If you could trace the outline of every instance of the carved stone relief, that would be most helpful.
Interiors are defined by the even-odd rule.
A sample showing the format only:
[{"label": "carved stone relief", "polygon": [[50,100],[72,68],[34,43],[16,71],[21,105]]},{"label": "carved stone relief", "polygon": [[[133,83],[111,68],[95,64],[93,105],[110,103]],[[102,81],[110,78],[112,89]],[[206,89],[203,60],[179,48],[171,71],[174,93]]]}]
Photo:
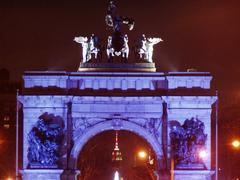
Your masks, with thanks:
[{"label": "carved stone relief", "polygon": [[199,157],[199,151],[204,149],[207,138],[207,134],[204,133],[204,131],[205,127],[203,122],[196,118],[192,118],[190,119],[186,119],[182,125],[177,121],[172,121],[170,122],[170,126],[171,130],[169,135],[170,135],[172,150],[172,155],[175,161],[175,163],[180,165],[187,164],[201,164],[203,163],[201,159]]},{"label": "carved stone relief", "polygon": [[29,163],[29,168],[57,168],[58,166],[58,160],[60,156],[60,147],[61,147],[64,136],[64,122],[62,118],[58,116],[54,116],[53,114],[43,113],[39,118],[39,119],[30,132],[29,131],[28,138],[28,142],[29,144],[28,151],[27,155]]}]

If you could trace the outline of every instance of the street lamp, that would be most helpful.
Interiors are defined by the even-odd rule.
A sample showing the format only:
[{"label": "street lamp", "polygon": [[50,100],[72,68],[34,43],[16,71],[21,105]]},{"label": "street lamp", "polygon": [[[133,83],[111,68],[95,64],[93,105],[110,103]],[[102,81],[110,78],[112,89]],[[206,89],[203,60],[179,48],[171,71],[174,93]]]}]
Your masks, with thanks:
[{"label": "street lamp", "polygon": [[235,151],[240,149],[240,140],[238,139],[233,139],[231,143],[232,152],[228,157],[227,155],[228,159],[227,158],[228,162],[228,172],[229,170],[228,177],[229,175],[228,179],[232,179],[233,167],[235,167],[233,163],[233,158],[234,158],[236,154],[235,155]]},{"label": "street lamp", "polygon": [[144,151],[139,151],[138,154],[139,158],[142,159],[146,159],[147,155],[148,154]]},{"label": "street lamp", "polygon": [[232,146],[235,148],[239,148],[240,146],[240,141],[239,140],[236,140],[232,141]]},{"label": "street lamp", "polygon": [[142,166],[145,161],[147,157],[147,153],[143,150],[141,150],[137,152],[136,153],[134,156],[134,166],[135,168],[138,163],[138,165],[141,164]]},{"label": "street lamp", "polygon": [[[154,158],[151,157],[151,149],[147,150],[148,151],[144,150],[141,150],[136,153],[134,161],[134,167],[140,167],[141,167],[146,170],[148,174],[151,178],[153,180],[154,178],[155,180],[157,175],[158,176],[155,171],[154,170]],[[138,162],[138,165],[136,166],[136,162]],[[157,178],[158,179],[158,177]]]}]

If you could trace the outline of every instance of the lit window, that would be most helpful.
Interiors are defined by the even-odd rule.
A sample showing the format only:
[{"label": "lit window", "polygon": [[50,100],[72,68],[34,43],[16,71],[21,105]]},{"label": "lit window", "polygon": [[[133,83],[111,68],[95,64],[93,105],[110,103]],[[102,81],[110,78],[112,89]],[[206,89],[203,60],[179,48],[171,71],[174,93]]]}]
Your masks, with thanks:
[{"label": "lit window", "polygon": [[11,128],[10,127],[10,125],[8,124],[4,124],[4,128],[7,129]]},{"label": "lit window", "polygon": [[4,116],[4,121],[9,121],[10,119],[10,117],[8,116]]}]

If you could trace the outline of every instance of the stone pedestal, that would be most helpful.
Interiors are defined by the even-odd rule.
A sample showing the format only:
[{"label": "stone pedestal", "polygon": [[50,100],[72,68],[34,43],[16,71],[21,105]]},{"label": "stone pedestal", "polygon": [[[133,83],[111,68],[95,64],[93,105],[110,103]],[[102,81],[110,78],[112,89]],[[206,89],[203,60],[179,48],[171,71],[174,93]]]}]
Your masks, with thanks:
[{"label": "stone pedestal", "polygon": [[174,173],[174,180],[211,180],[211,177],[214,173],[214,171],[206,170],[175,170]]},{"label": "stone pedestal", "polygon": [[77,176],[81,173],[80,172],[79,170],[66,170],[62,173],[61,178],[61,180],[77,180]]},{"label": "stone pedestal", "polygon": [[113,71],[122,72],[156,72],[156,70],[155,63],[80,63],[80,65],[78,71],[85,71],[89,72],[93,71],[97,72],[115,72]]},{"label": "stone pedestal", "polygon": [[22,170],[21,172],[23,179],[24,180],[59,180],[61,179],[61,175],[63,171],[64,170],[58,169],[24,169],[26,170]]}]

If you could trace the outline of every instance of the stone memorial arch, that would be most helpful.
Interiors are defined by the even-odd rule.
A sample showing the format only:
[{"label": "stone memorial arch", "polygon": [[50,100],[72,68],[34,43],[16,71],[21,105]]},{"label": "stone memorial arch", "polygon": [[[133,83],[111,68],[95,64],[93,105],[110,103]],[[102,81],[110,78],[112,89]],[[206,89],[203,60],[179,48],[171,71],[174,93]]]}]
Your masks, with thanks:
[{"label": "stone memorial arch", "polygon": [[[135,133],[147,141],[155,153],[157,162],[156,179],[164,179],[163,174],[169,174],[174,175],[174,179],[179,180],[197,179],[202,180],[210,179],[214,166],[212,154],[215,150],[212,146],[213,133],[212,128],[212,107],[217,99],[211,87],[212,75],[208,72],[198,72],[194,71],[157,73],[154,61],[153,47],[164,40],[154,37],[147,37],[143,34],[137,41],[138,45],[134,45],[129,41],[127,33],[123,31],[122,26],[128,26],[129,30],[134,29],[135,23],[133,19],[122,16],[118,16],[114,13],[117,6],[110,0],[107,10],[106,24],[110,32],[105,45],[101,44],[98,37],[94,34],[89,37],[79,36],[74,38],[75,42],[81,44],[82,57],[78,72],[52,71],[28,71],[23,74],[24,83],[23,92],[18,99],[22,104],[24,117],[23,122],[23,164],[22,175],[24,180],[60,179],[74,180],[80,172],[77,168],[77,159],[84,145],[94,136],[108,130],[125,130]],[[207,159],[199,159],[198,155],[200,150],[204,150],[207,155]],[[129,54],[135,54],[134,61],[128,61]],[[175,162],[172,168],[170,162]]]},{"label": "stone memorial arch", "polygon": [[[173,133],[177,134],[182,133],[184,128],[191,128],[191,126],[185,126],[186,122],[201,122],[200,125],[204,127],[201,132],[204,133],[204,143],[201,144],[201,148],[205,148],[209,157],[199,164],[193,161],[186,163],[183,161],[176,167],[175,174],[176,179],[188,178],[192,175],[205,179],[209,178],[213,172],[211,168],[213,163],[211,156],[212,149],[211,144],[211,122],[212,106],[216,99],[210,88],[210,83],[212,78],[209,73],[193,72],[174,73],[140,72],[79,72],[75,73],[61,72],[35,72],[25,72],[24,77],[24,87],[23,94],[19,97],[19,101],[23,104],[24,122],[23,167],[22,173],[24,179],[74,179],[79,172],[77,168],[77,160],[82,148],[90,138],[102,132],[109,130],[124,130],[132,132],[138,135],[148,142],[152,148],[157,158],[158,173],[160,178],[162,172],[168,173],[170,170],[169,164],[172,150],[171,139]],[[37,132],[46,133],[50,130],[50,132],[62,132],[62,141],[57,141],[58,134],[49,134],[56,138],[56,141],[49,141],[45,134],[46,140],[36,146],[33,142],[38,142]],[[49,156],[49,152],[57,152],[57,147],[61,153],[55,156]],[[40,147],[38,152],[33,151],[34,147]],[[179,127],[180,131],[173,131]],[[54,160],[48,161],[49,157]],[[58,146],[53,146],[58,142]],[[179,155],[180,158],[186,158]],[[186,137],[183,142],[187,141]],[[196,143],[196,147],[200,146]]]}]

